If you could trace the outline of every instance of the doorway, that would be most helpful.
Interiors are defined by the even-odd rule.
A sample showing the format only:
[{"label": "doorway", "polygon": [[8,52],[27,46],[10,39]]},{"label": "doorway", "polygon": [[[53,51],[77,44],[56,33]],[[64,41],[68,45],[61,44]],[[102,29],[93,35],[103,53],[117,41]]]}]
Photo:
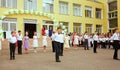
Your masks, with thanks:
[{"label": "doorway", "polygon": [[25,23],[25,28],[24,28],[26,33],[27,30],[29,38],[33,38],[34,32],[36,32],[37,26],[36,28],[36,24],[33,24]]}]

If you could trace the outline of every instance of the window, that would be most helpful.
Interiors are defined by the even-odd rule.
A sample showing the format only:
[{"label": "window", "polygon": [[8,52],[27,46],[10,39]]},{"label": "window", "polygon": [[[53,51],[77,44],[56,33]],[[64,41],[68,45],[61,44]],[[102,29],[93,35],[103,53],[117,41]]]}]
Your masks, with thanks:
[{"label": "window", "polygon": [[96,18],[101,19],[102,18],[102,14],[101,9],[97,8],[96,9]]},{"label": "window", "polygon": [[68,3],[66,2],[60,2],[59,5],[59,13],[62,14],[68,14]]},{"label": "window", "polygon": [[2,28],[4,32],[4,38],[9,38],[11,34],[11,31],[18,30],[16,29],[17,27],[17,19],[15,18],[5,18],[4,20],[3,18],[2,24]]},{"label": "window", "polygon": [[117,10],[117,0],[112,2],[111,1],[108,5],[109,9],[109,11],[111,11]]},{"label": "window", "polygon": [[86,31],[90,34],[91,34],[93,29],[91,28],[93,28],[92,25],[93,24],[86,24]]},{"label": "window", "polygon": [[24,0],[24,9],[27,10],[37,10],[37,0]]},{"label": "window", "polygon": [[8,23],[4,22],[2,24],[2,28],[4,31],[8,31]]},{"label": "window", "polygon": [[82,34],[82,28],[81,23],[74,23],[73,29],[75,33],[76,32]]},{"label": "window", "polygon": [[118,27],[118,19],[116,18],[114,19],[110,19],[109,22],[109,28],[113,28]]},{"label": "window", "polygon": [[102,33],[102,25],[96,25],[96,30],[98,33]]},{"label": "window", "polygon": [[63,24],[67,30],[68,33],[69,31],[69,22],[61,22],[63,21],[59,22],[59,23],[63,23]]},{"label": "window", "polygon": [[85,9],[85,17],[93,18],[92,17],[92,7],[90,7],[86,6]]},{"label": "window", "polygon": [[17,8],[17,0],[1,0],[0,4],[1,2],[0,6],[1,4],[1,7],[10,8]]},{"label": "window", "polygon": [[110,12],[109,14],[109,18],[117,18],[117,13],[118,15],[117,11],[113,12]]},{"label": "window", "polygon": [[53,12],[54,8],[54,0],[43,0],[43,11],[46,12]]},{"label": "window", "polygon": [[81,5],[73,4],[73,12],[74,16],[82,16],[82,12]]}]

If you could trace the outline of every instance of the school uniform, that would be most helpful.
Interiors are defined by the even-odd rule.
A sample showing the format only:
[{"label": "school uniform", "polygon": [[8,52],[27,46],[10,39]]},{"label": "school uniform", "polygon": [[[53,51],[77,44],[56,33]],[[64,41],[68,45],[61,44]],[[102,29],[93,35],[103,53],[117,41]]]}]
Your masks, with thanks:
[{"label": "school uniform", "polygon": [[112,37],[113,38],[113,42],[114,52],[113,59],[118,60],[118,52],[119,46],[119,42],[120,38],[119,40],[119,34],[115,33],[114,33]]},{"label": "school uniform", "polygon": [[55,56],[56,62],[60,62],[60,57],[59,59],[60,54],[61,42],[61,34],[55,33],[55,40],[54,38],[55,42]]},{"label": "school uniform", "polygon": [[99,38],[99,43],[98,41],[99,48],[102,48],[102,38]]},{"label": "school uniform", "polygon": [[10,52],[10,60],[14,59],[13,60],[16,58],[15,57],[15,44],[17,41],[17,40],[15,36],[11,36],[8,40],[9,40]]},{"label": "school uniform", "polygon": [[55,52],[55,34],[52,34],[51,39],[52,37],[52,51]]},{"label": "school uniform", "polygon": [[109,43],[109,48],[111,48],[112,47],[113,49],[113,42],[112,35],[109,39],[110,45]]},{"label": "school uniform", "polygon": [[89,36],[85,34],[84,36],[83,36],[85,40],[84,43],[84,49],[87,50],[85,49],[89,50],[88,43]]},{"label": "school uniform", "polygon": [[18,33],[17,37],[18,41],[18,54],[22,54],[22,41],[23,37],[21,33],[20,36]]},{"label": "school uniform", "polygon": [[60,50],[60,56],[63,56],[64,44],[64,35],[63,34],[59,34],[61,35],[60,38],[61,47]]},{"label": "school uniform", "polygon": [[106,48],[110,48],[109,47],[110,42],[108,37],[106,37]]},{"label": "school uniform", "polygon": [[82,44],[82,36],[79,36],[79,46],[83,45]]},{"label": "school uniform", "polygon": [[97,43],[99,39],[98,40],[98,35],[95,34],[93,37],[94,43],[93,52],[96,53],[97,53]]},{"label": "school uniform", "polygon": [[93,47],[92,40],[93,42],[93,38],[91,37],[89,37],[88,42],[88,47]]},{"label": "school uniform", "polygon": [[102,48],[106,48],[106,38],[102,38],[101,44],[102,46]]}]

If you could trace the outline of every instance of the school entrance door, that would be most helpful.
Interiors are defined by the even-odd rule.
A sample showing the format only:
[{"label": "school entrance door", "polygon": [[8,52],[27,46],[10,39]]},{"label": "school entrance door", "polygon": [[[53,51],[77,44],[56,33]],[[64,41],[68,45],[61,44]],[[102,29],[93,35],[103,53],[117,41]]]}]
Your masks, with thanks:
[{"label": "school entrance door", "polygon": [[36,25],[37,24],[33,24],[25,23],[25,33],[27,30],[29,38],[33,38],[34,32],[36,32],[36,28],[37,30]]}]

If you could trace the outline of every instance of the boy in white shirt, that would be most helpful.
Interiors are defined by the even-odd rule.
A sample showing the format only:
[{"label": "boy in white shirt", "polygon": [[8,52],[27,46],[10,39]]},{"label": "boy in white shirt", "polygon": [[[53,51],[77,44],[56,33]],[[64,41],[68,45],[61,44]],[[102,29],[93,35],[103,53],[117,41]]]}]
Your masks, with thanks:
[{"label": "boy in white shirt", "polygon": [[10,60],[15,60],[15,44],[17,41],[16,37],[15,36],[15,32],[13,30],[11,33],[12,36],[7,40],[10,42]]},{"label": "boy in white shirt", "polygon": [[17,37],[18,41],[18,54],[20,54],[21,56],[22,52],[22,41],[23,37],[20,30],[19,29]]}]

